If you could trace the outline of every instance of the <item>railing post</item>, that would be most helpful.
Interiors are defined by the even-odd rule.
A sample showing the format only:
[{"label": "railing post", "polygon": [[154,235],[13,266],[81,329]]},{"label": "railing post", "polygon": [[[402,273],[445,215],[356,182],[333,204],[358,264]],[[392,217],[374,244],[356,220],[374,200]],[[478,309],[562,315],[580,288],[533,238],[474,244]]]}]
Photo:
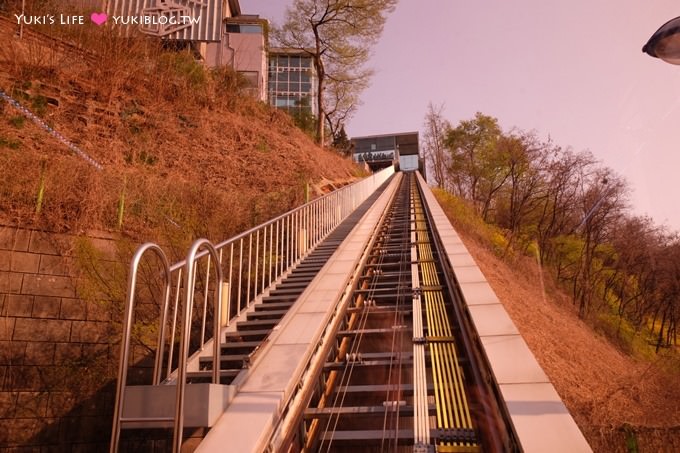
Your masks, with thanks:
[{"label": "railing post", "polygon": [[220,302],[222,305],[220,324],[222,327],[229,326],[230,320],[230,288],[230,282],[223,282],[222,291],[222,297]]},{"label": "railing post", "polygon": [[307,230],[303,227],[304,228],[300,228],[298,234],[299,238],[298,251],[299,256],[303,256],[307,249]]}]

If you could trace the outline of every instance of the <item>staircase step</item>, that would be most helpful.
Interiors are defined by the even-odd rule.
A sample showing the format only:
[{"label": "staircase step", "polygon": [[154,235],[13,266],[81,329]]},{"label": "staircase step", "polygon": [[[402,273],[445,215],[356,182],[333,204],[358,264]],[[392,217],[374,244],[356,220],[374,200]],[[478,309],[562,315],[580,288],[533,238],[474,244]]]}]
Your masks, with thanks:
[{"label": "staircase step", "polygon": [[298,276],[305,276],[312,277],[318,274],[318,269],[311,269],[299,268],[291,271],[288,277],[288,278]]},{"label": "staircase step", "polygon": [[288,281],[287,279],[281,283],[272,293],[278,292],[281,290],[290,290],[297,289],[298,291],[303,290],[308,286],[308,282],[304,281]]},{"label": "staircase step", "polygon": [[[187,379],[192,380],[204,380],[212,378],[212,370],[204,370],[198,371],[187,372]],[[234,379],[241,371],[240,369],[232,369],[230,370],[220,370],[219,374],[221,379],[222,378]]]},{"label": "staircase step", "polygon": [[247,320],[254,320],[258,319],[262,320],[267,319],[277,320],[282,318],[289,310],[261,310],[263,311],[258,311],[247,313]]},{"label": "staircase step", "polygon": [[316,262],[305,262],[297,266],[294,270],[295,271],[308,270],[317,270],[321,268],[327,261],[327,259],[323,259],[325,260],[320,260]]},{"label": "staircase step", "polygon": [[295,302],[272,302],[270,303],[257,304],[254,308],[256,312],[267,311],[281,309],[287,309],[291,307]]},{"label": "staircase step", "polygon": [[314,276],[302,276],[300,277],[290,276],[286,279],[285,284],[305,285],[304,286],[304,287],[308,286],[308,285],[314,278]]},{"label": "staircase step", "polygon": [[279,319],[268,319],[264,320],[254,320],[238,322],[237,325],[239,330],[258,330],[264,328],[268,328],[266,327],[272,328],[278,324]]},{"label": "staircase step", "polygon": [[265,329],[261,330],[254,330],[240,331],[230,332],[226,333],[225,338],[228,341],[232,341],[236,342],[240,340],[243,342],[249,342],[245,339],[262,339],[271,333],[271,329]]},{"label": "staircase step", "polygon": [[259,346],[263,342],[259,341],[229,341],[220,345],[222,351],[234,352],[237,351],[251,351]]},{"label": "staircase step", "polygon": [[275,294],[267,296],[262,299],[262,303],[266,305],[266,304],[274,302],[293,302],[297,300],[300,294],[283,294],[281,295]]},{"label": "staircase step", "polygon": [[[224,363],[229,363],[238,364],[238,367],[229,367],[232,368],[242,368],[242,365],[249,359],[250,355],[248,354],[233,354],[229,355],[220,355],[220,361],[224,369]],[[212,357],[202,357],[198,359],[202,370],[212,369]]]},{"label": "staircase step", "polygon": [[297,295],[301,294],[306,286],[287,286],[281,285],[271,292],[271,295],[286,295],[293,294]]}]

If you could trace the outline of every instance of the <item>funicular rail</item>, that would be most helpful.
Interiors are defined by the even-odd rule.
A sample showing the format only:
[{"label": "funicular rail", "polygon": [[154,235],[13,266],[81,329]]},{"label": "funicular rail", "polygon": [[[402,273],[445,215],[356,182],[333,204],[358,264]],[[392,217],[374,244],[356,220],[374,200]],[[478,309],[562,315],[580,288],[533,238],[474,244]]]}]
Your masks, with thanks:
[{"label": "funicular rail", "polygon": [[497,391],[490,388],[490,379],[481,354],[469,350],[475,347],[472,333],[457,320],[460,316],[452,280],[446,276],[440,261],[440,254],[415,175],[406,173],[380,228],[353,291],[352,299],[341,326],[335,333],[335,340],[295,431],[281,451],[412,451],[435,452],[520,451]]}]

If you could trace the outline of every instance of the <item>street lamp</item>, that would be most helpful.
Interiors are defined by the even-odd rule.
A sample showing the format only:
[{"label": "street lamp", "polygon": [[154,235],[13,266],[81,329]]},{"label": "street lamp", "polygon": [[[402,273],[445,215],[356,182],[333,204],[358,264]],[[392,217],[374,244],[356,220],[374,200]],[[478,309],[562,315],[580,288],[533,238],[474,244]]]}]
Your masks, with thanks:
[{"label": "street lamp", "polygon": [[671,64],[680,65],[680,17],[676,17],[663,25],[657,30],[643,47],[642,51],[653,57],[659,58]]}]

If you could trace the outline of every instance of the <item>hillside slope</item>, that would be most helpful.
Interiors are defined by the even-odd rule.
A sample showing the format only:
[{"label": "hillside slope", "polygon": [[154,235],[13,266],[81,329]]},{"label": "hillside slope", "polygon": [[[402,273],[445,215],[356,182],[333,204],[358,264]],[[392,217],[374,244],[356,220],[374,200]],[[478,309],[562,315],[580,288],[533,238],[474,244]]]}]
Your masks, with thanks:
[{"label": "hillside slope", "polygon": [[[457,228],[458,233],[558,392],[594,450],[603,452],[626,451],[680,451],[680,389],[677,376],[664,371],[661,357],[654,363],[641,361],[626,355],[580,320],[567,295],[554,285],[550,276],[542,274],[535,261],[526,257],[514,257],[511,262],[502,260],[461,228]],[[440,202],[456,227],[455,213],[440,197]]]},{"label": "hillside slope", "polygon": [[206,235],[218,240],[304,202],[307,188],[346,184],[360,173],[354,164],[333,152],[319,148],[283,113],[245,96],[241,79],[227,70],[209,71],[197,64],[188,53],[163,50],[158,43],[142,38],[120,39],[106,30],[85,26],[78,36],[58,37],[58,29],[26,30],[22,41],[16,35],[16,25],[0,19],[0,88],[104,167],[101,172],[76,155],[60,140],[28,119],[9,103],[0,100],[0,204],[0,222],[58,230],[119,229],[135,237],[154,236],[153,230],[178,224],[187,235]]}]

